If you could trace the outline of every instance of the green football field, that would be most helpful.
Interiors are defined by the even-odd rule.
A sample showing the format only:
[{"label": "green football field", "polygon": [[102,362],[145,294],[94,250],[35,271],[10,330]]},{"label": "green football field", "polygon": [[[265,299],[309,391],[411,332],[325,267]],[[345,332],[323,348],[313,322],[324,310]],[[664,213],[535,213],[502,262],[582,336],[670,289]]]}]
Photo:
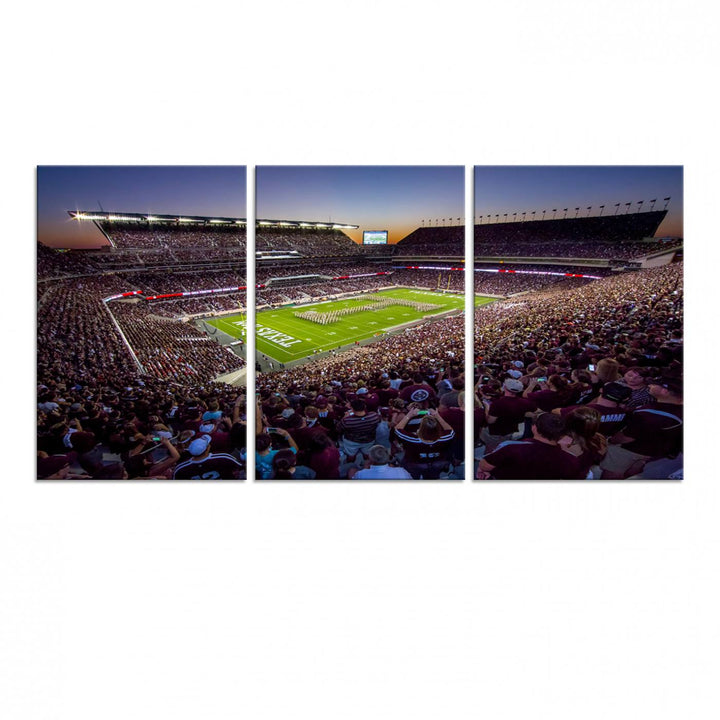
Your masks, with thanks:
[{"label": "green football field", "polygon": [[[258,351],[280,362],[290,362],[313,354],[347,345],[363,339],[369,338],[401,325],[432,315],[463,309],[464,299],[463,295],[443,294],[421,289],[398,288],[365,295],[360,299],[350,299],[293,306],[259,311],[256,317],[256,346]],[[312,310],[323,313],[372,303],[371,298],[397,298],[441,306],[433,310],[419,311],[409,306],[393,305],[375,310],[367,310],[345,316],[332,323],[324,325],[306,319],[294,317],[294,313]],[[234,337],[242,337],[245,332],[245,315],[235,315],[222,318],[205,319],[207,323]],[[493,298],[476,298],[476,305],[491,302]]]}]

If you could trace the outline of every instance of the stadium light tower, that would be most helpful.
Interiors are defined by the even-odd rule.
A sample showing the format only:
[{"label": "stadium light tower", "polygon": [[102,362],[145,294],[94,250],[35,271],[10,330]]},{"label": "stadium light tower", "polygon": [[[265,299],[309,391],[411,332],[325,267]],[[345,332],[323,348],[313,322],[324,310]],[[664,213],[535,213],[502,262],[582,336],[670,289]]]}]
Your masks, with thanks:
[{"label": "stadium light tower", "polygon": [[616,211],[615,210],[615,215],[617,215],[620,205],[620,203],[616,203],[615,205]]},{"label": "stadium light tower", "polygon": [[632,203],[631,202],[627,202],[626,204],[625,202],[626,210],[626,215],[629,211],[630,207]]},{"label": "stadium light tower", "polygon": [[644,202],[643,200],[637,202],[638,207],[638,211],[636,212],[640,213]]},{"label": "stadium light tower", "polygon": [[600,211],[599,216],[602,216],[605,205],[600,205]]},{"label": "stadium light tower", "polygon": [[671,197],[670,196],[663,199],[665,204],[663,209],[666,210]]},{"label": "stadium light tower", "polygon": [[532,211],[531,213],[532,217],[533,222],[535,219],[536,211]]},{"label": "stadium light tower", "polygon": [[575,210],[575,216],[573,217],[577,218],[579,210],[579,207],[576,207]]},{"label": "stadium light tower", "polygon": [[515,213],[517,212],[513,213],[513,220],[515,223],[516,219],[517,213]]},{"label": "stadium light tower", "polygon": [[543,209],[542,220],[546,219],[545,218],[546,211],[547,210]]},{"label": "stadium light tower", "polygon": [[590,212],[592,208],[592,206],[588,206],[587,209],[588,210],[587,217],[591,216],[590,215]]},{"label": "stadium light tower", "polygon": [[557,209],[553,209],[553,217],[552,219],[554,220],[556,216]]},{"label": "stadium light tower", "polygon": [[654,210],[654,206],[657,200],[658,199],[654,199],[650,201],[651,205],[650,211],[652,212]]},{"label": "stadium light tower", "polygon": [[504,213],[503,218],[504,216],[504,221],[507,222],[507,213]]},{"label": "stadium light tower", "polygon": [[498,222],[499,214],[495,214],[495,220],[496,224]]},{"label": "stadium light tower", "polygon": [[563,219],[565,219],[567,214],[568,208],[565,208],[564,210],[564,214]]},{"label": "stadium light tower", "polygon": [[522,214],[522,220],[524,223],[526,213],[525,210]]}]

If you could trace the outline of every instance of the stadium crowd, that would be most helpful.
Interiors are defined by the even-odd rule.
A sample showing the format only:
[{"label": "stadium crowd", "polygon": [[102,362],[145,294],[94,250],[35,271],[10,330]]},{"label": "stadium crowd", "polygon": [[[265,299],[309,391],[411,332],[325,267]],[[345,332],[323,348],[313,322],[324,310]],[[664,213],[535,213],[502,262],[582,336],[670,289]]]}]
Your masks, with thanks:
[{"label": "stadium crowd", "polygon": [[675,477],[682,474],[682,344],[683,310],[682,263],[611,277],[569,291],[552,289],[523,297],[521,301],[496,302],[478,309],[475,316],[476,474],[478,478],[514,479],[603,477],[607,479]]},{"label": "stadium crowd", "polygon": [[395,336],[385,336],[376,343],[318,359],[308,365],[258,377],[257,388],[259,393],[256,445],[257,475],[261,479],[284,478],[430,479],[463,477],[464,419],[464,322],[462,316],[417,325]]},{"label": "stadium crowd", "polygon": [[306,228],[293,229],[289,228],[275,229],[260,225],[256,231],[256,251],[263,251],[296,250],[303,256],[327,258],[337,256],[355,256],[360,254],[359,246],[339,229],[320,229],[314,230]]}]

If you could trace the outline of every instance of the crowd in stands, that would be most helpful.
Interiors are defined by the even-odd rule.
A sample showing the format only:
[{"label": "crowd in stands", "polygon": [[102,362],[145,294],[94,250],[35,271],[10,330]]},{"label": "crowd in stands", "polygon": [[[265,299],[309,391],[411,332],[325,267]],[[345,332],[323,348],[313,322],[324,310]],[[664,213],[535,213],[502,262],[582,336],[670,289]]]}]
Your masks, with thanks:
[{"label": "crowd in stands", "polygon": [[454,257],[464,256],[464,241],[465,231],[464,226],[446,226],[424,227],[418,228],[397,243],[395,249],[395,256],[412,255],[420,255]]},{"label": "crowd in stands", "polygon": [[176,383],[145,376],[116,364],[110,367],[108,373],[82,379],[65,368],[59,373],[45,368],[38,375],[37,450],[37,470],[39,479],[241,479],[246,476],[246,404],[243,390],[218,383],[195,384],[188,382]]},{"label": "crowd in stands", "polygon": [[256,267],[256,281],[263,284],[272,278],[278,278],[309,275],[320,275],[334,277],[388,271],[392,268],[388,265],[367,262],[361,263],[344,260],[338,261],[327,261],[320,265],[316,262],[311,263],[302,261],[290,262],[281,265],[276,263],[260,264]]},{"label": "crowd in stands", "polygon": [[229,348],[221,346],[191,324],[168,318],[158,318],[137,302],[115,302],[110,305],[110,310],[115,318],[146,373],[160,378],[178,381],[205,382],[219,375],[240,369],[245,365],[244,361]]},{"label": "crowd in stands", "polygon": [[476,272],[474,278],[474,289],[476,294],[484,295],[507,296],[513,295],[518,293],[533,292],[552,287],[565,290],[592,282],[592,280],[580,278],[570,278],[553,275],[536,275],[505,273],[490,273]]},{"label": "crowd in stands", "polygon": [[125,223],[113,221],[99,221],[98,223],[107,235],[111,237],[115,246],[120,249],[136,249],[144,251],[153,248],[168,251],[176,249],[184,250],[186,249],[208,251],[213,249],[246,251],[246,230],[244,225],[225,225],[183,224],[179,225],[165,224]]},{"label": "crowd in stands", "polygon": [[628,260],[644,257],[659,251],[680,248],[682,242],[668,243],[661,241],[616,241],[612,242],[567,240],[540,241],[534,240],[523,242],[511,243],[501,240],[495,242],[484,240],[475,239],[475,257],[547,257],[570,258],[594,258],[608,260]]},{"label": "crowd in stands", "polygon": [[[37,356],[38,406],[37,426],[38,478],[170,478],[183,461],[186,467],[176,477],[196,477],[198,467],[203,477],[245,477],[245,398],[235,387],[209,382],[208,378],[243,365],[242,360],[183,324],[163,322],[150,318],[141,308],[124,303],[110,303],[108,308],[100,299],[114,289],[106,276],[44,283],[38,301],[38,333]],[[118,333],[109,308],[119,316],[121,324],[133,316],[125,329],[136,344],[135,352],[146,365],[141,371]],[[195,454],[200,447],[192,442],[206,435],[212,439],[210,450]],[[202,410],[216,412],[215,403],[222,414],[204,423]],[[126,291],[125,281],[109,276],[121,285]],[[232,459],[217,459],[216,455],[232,455]],[[209,457],[213,462],[201,466]]]},{"label": "crowd in stands", "polygon": [[677,477],[682,475],[682,434],[683,302],[682,263],[611,277],[571,290],[554,288],[523,297],[521,301],[500,301],[477,309],[475,320],[475,411],[477,478],[597,478],[618,479],[630,477],[655,478]]},{"label": "crowd in stands", "polygon": [[87,258],[77,254],[52,248],[37,242],[37,277],[39,281],[51,278],[58,278],[94,272],[94,268]]},{"label": "crowd in stands", "polygon": [[464,472],[464,322],[461,316],[411,327],[399,335],[382,337],[378,342],[321,358],[308,365],[258,377],[259,397],[256,444],[256,466],[259,479],[297,478],[420,479],[461,478]]},{"label": "crowd in stands", "polygon": [[[476,478],[664,478],[682,476],[682,397],[683,307],[682,263],[596,280],[510,273],[473,273],[475,293],[504,296],[529,293],[483,306],[475,312],[475,396],[466,400],[464,392],[464,318],[458,317],[423,323],[375,342],[319,358],[310,364],[260,376],[255,455],[259,478],[451,479],[464,477],[464,407],[473,408]],[[242,368],[245,361],[178,317],[237,309],[245,294],[153,301],[101,301],[103,297],[138,290],[147,295],[245,285],[244,258],[244,228],[153,228],[153,243],[142,241],[147,229],[112,224],[113,237],[125,250],[84,256],[38,247],[38,476],[46,478],[239,478],[245,475],[245,396],[236,388],[211,381],[220,374]],[[338,230],[304,231],[258,229],[257,249],[297,249],[306,257],[345,257],[353,262],[304,262],[258,268],[257,282],[297,275],[354,275],[390,267],[363,263],[358,246]],[[523,227],[510,246],[497,235],[501,225],[483,225],[475,250],[480,255],[632,258],[668,245],[622,236],[611,241],[524,237],[532,228]],[[395,269],[392,276],[301,282],[257,289],[257,307],[401,285],[463,291],[464,272]],[[409,254],[462,254],[463,228],[420,228],[397,248]],[[179,273],[180,265],[216,260],[224,267]],[[131,271],[168,264],[174,271]]]},{"label": "crowd in stands", "polygon": [[360,254],[359,246],[339,229],[322,229],[314,230],[306,228],[270,228],[258,225],[256,232],[256,251],[267,251],[296,250],[303,256],[317,257],[352,256]]}]

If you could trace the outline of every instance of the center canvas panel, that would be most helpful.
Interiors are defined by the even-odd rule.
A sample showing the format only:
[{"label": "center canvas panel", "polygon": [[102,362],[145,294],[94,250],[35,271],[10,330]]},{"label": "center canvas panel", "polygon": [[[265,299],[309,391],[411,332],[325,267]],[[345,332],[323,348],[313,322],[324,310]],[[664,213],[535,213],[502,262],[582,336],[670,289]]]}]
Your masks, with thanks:
[{"label": "center canvas panel", "polygon": [[260,167],[256,170],[256,317],[257,381],[256,474],[259,479],[435,480],[464,478],[464,168],[455,167]]}]

